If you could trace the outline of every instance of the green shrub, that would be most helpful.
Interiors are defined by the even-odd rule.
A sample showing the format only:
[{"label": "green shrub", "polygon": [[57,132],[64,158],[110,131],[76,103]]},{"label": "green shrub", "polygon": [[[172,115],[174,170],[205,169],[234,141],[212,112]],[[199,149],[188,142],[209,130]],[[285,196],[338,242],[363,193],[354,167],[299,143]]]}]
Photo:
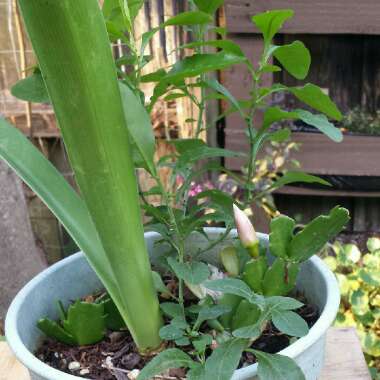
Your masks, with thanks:
[{"label": "green shrub", "polygon": [[341,294],[341,300],[340,309],[335,322],[335,326],[353,326],[357,329],[365,356],[371,370],[374,379],[380,379],[380,238],[370,238],[367,242],[367,252],[362,253],[356,244],[343,244],[337,241],[331,246],[334,256],[326,256],[324,260],[335,273],[339,283]]}]

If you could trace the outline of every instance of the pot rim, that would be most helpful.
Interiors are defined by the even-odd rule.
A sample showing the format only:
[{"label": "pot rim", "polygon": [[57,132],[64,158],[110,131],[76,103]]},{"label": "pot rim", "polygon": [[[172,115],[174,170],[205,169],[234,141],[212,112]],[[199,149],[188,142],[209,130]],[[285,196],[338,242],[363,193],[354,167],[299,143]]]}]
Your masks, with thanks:
[{"label": "pot rim", "polygon": [[[28,295],[37,284],[44,281],[46,277],[50,276],[71,262],[79,260],[84,256],[83,252],[77,252],[77,253],[63,259],[44,270],[27,283],[18,293],[12,302],[7,313],[5,323],[5,332],[7,343],[17,358],[23,365],[36,374],[52,380],[77,380],[83,378],[65,373],[49,366],[40,360],[24,345],[18,332],[17,320],[21,306]],[[294,359],[323,336],[334,321],[339,308],[340,300],[340,293],[337,281],[333,273],[320,258],[315,255],[309,259],[317,272],[321,275],[326,285],[327,297],[325,306],[320,316],[307,335],[299,339],[295,342],[279,352],[279,354],[285,355]],[[257,368],[257,363],[235,371],[232,379],[247,379],[256,374]],[[205,228],[205,230],[221,232],[225,229],[220,227],[218,228]],[[145,237],[152,237],[158,234],[154,232],[146,232]],[[264,234],[257,234],[266,241],[268,235]]]}]

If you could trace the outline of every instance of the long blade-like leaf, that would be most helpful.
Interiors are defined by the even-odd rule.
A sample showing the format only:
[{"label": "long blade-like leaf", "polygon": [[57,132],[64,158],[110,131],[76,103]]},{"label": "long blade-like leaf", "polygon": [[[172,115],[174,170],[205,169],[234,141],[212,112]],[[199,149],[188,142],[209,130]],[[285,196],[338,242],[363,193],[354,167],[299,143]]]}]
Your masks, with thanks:
[{"label": "long blade-like leaf", "polygon": [[107,285],[107,289],[113,298],[120,298],[118,290],[113,280],[114,276],[92,220],[84,203],[79,196],[64,178],[36,147],[17,129],[12,126],[4,119],[0,119],[0,156],[43,201],[65,227],[77,244],[85,253],[88,260],[100,278]]},{"label": "long blade-like leaf", "polygon": [[[144,236],[136,177],[132,157],[132,151],[117,80],[117,75],[105,23],[97,1],[93,0],[80,1],[76,0],[19,0],[20,8],[57,118],[72,167],[83,198],[93,221],[115,277],[123,303],[121,313],[139,349],[154,348],[160,345],[159,330],[162,323],[157,295],[154,288]],[[120,0],[125,18],[129,15],[128,1]],[[126,112],[137,112],[130,104]]]}]

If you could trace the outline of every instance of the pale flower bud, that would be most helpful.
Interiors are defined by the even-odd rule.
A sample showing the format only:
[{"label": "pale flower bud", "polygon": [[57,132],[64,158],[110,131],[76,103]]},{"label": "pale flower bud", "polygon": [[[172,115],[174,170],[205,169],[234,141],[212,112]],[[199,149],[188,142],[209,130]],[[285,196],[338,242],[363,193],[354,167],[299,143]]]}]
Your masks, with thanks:
[{"label": "pale flower bud", "polygon": [[235,223],[237,229],[238,235],[243,246],[248,249],[251,256],[254,257],[258,257],[259,252],[258,247],[259,249],[259,242],[255,231],[253,226],[248,217],[239,207],[234,204],[233,207]]}]

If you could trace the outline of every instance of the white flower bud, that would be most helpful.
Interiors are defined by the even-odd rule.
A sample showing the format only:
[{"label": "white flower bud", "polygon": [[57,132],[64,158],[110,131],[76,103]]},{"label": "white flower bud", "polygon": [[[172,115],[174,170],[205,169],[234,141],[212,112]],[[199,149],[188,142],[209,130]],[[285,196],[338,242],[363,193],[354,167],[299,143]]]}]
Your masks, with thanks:
[{"label": "white flower bud", "polygon": [[248,249],[252,257],[257,257],[259,253],[258,248],[259,242],[255,231],[253,226],[248,217],[241,209],[234,204],[233,206],[234,216],[236,226],[239,238],[243,246]]}]

